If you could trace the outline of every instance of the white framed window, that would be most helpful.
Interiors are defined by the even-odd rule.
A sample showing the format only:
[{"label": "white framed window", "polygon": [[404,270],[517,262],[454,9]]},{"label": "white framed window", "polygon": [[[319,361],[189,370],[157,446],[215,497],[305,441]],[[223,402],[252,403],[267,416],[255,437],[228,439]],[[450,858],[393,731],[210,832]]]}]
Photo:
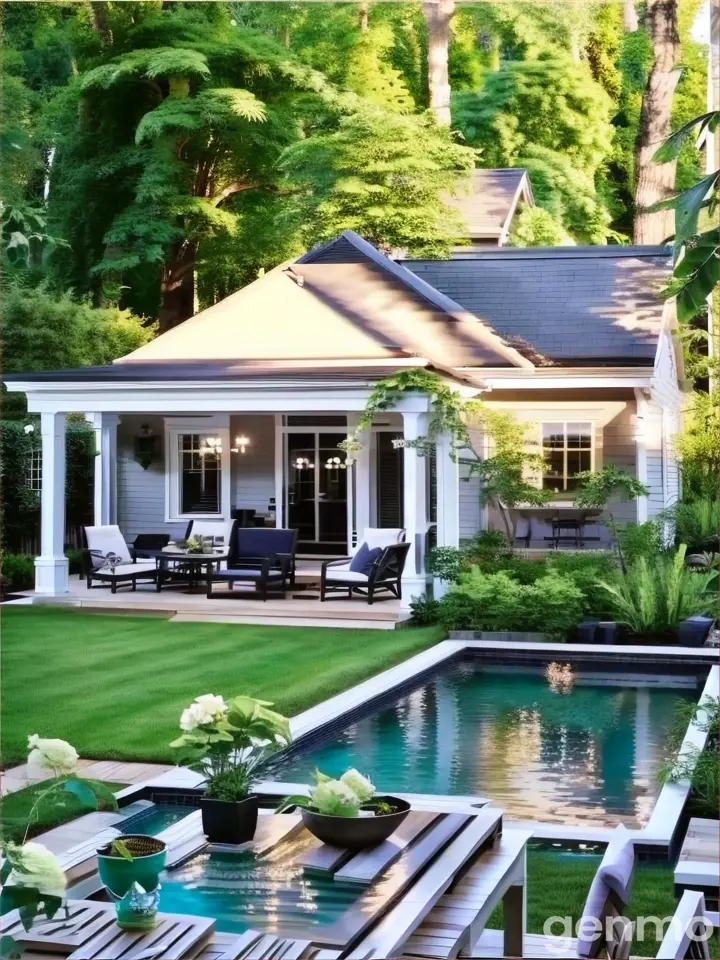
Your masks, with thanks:
[{"label": "white framed window", "polygon": [[28,461],[27,472],[27,482],[29,489],[40,494],[42,486],[42,449],[39,447],[32,450]]},{"label": "white framed window", "polygon": [[196,518],[217,519],[230,519],[230,448],[228,415],[203,418],[181,420],[167,419],[165,427],[166,503],[166,521],[173,521]]},{"label": "white framed window", "polygon": [[577,476],[581,472],[594,469],[594,430],[592,421],[553,421],[541,423],[542,443],[542,451],[545,461],[542,478],[542,489],[558,493],[576,490],[578,485]]}]

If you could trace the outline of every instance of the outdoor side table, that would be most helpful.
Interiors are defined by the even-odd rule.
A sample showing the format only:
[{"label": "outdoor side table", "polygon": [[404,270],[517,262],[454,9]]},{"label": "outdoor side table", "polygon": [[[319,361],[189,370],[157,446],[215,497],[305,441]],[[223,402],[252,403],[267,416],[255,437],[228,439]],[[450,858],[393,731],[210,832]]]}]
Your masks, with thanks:
[{"label": "outdoor side table", "polygon": [[[164,583],[173,582],[187,582],[188,586],[187,593],[193,593],[198,585],[204,585],[208,575],[217,564],[228,558],[227,550],[216,551],[208,554],[178,550],[149,550],[144,552],[156,560],[158,569],[156,589],[159,593]],[[171,568],[171,565],[180,565],[180,570]]]}]

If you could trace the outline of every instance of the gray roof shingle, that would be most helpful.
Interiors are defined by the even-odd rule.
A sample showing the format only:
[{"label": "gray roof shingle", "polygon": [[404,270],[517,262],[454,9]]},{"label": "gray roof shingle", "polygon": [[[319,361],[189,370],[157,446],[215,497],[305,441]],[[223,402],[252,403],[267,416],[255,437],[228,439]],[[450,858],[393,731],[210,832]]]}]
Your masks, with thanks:
[{"label": "gray roof shingle", "polygon": [[492,249],[467,259],[402,261],[407,268],[483,320],[503,337],[521,337],[550,360],[566,364],[571,361],[653,364],[661,329],[664,306],[661,291],[670,277],[671,266],[668,252],[658,247],[631,247],[611,246],[580,248]]},{"label": "gray roof shingle", "polygon": [[455,195],[445,197],[445,203],[458,211],[466,223],[466,236],[471,239],[500,239],[506,231],[519,200],[523,198],[528,205],[533,205],[532,193],[526,169],[520,168],[492,169],[478,169],[473,170],[468,188],[459,190]]}]

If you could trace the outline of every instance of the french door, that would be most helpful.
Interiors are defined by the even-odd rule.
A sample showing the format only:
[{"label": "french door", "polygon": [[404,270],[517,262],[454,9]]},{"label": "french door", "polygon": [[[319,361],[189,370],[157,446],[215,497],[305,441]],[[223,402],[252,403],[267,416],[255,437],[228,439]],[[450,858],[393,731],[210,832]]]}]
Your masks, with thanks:
[{"label": "french door", "polygon": [[348,471],[345,452],[339,449],[338,444],[346,439],[346,432],[305,429],[296,431],[290,430],[286,433],[286,481],[285,488],[287,525],[298,530],[299,552],[313,553],[344,554],[347,549],[348,527]]}]

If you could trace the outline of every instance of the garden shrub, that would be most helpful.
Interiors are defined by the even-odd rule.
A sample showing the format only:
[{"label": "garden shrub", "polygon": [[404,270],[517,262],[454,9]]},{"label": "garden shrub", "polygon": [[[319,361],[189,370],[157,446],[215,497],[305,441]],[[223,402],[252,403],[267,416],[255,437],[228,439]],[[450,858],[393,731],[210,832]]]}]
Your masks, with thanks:
[{"label": "garden shrub", "polygon": [[464,565],[467,570],[474,565],[497,564],[501,559],[511,556],[511,550],[504,532],[493,530],[486,530],[480,532],[474,537],[464,541],[461,547],[461,551],[465,560]]},{"label": "garden shrub", "polygon": [[675,631],[682,620],[703,613],[717,613],[717,599],[709,592],[718,574],[713,571],[694,571],[685,564],[686,547],[682,545],[675,554],[658,554],[652,559],[641,556],[629,567],[625,575],[612,582],[604,582],[602,586],[607,594],[614,619],[625,625],[635,634],[663,634]]},{"label": "garden shrub", "polygon": [[686,544],[690,551],[711,549],[720,547],[720,498],[700,499],[679,502],[664,512],[663,516],[667,519],[674,529],[676,545]]},{"label": "garden shrub", "polygon": [[437,623],[439,618],[439,612],[440,602],[432,598],[423,596],[414,598],[409,605],[412,612],[412,620],[415,625],[428,625]]},{"label": "garden shrub", "polygon": [[652,558],[664,549],[661,525],[655,521],[648,521],[643,523],[637,523],[631,522],[616,529],[616,535],[619,546],[626,563],[630,565],[642,556]]},{"label": "garden shrub", "polygon": [[459,581],[440,602],[438,610],[440,622],[449,630],[524,631],[537,631],[556,636],[565,635],[579,623],[583,616],[584,596],[571,578],[552,571],[530,584],[521,584],[506,571],[487,573],[475,566],[471,571],[462,574]]},{"label": "garden shrub", "polygon": [[1,566],[2,586],[5,593],[11,593],[23,590],[28,590],[34,588],[35,576],[34,557],[22,554],[5,553],[2,557]]}]

